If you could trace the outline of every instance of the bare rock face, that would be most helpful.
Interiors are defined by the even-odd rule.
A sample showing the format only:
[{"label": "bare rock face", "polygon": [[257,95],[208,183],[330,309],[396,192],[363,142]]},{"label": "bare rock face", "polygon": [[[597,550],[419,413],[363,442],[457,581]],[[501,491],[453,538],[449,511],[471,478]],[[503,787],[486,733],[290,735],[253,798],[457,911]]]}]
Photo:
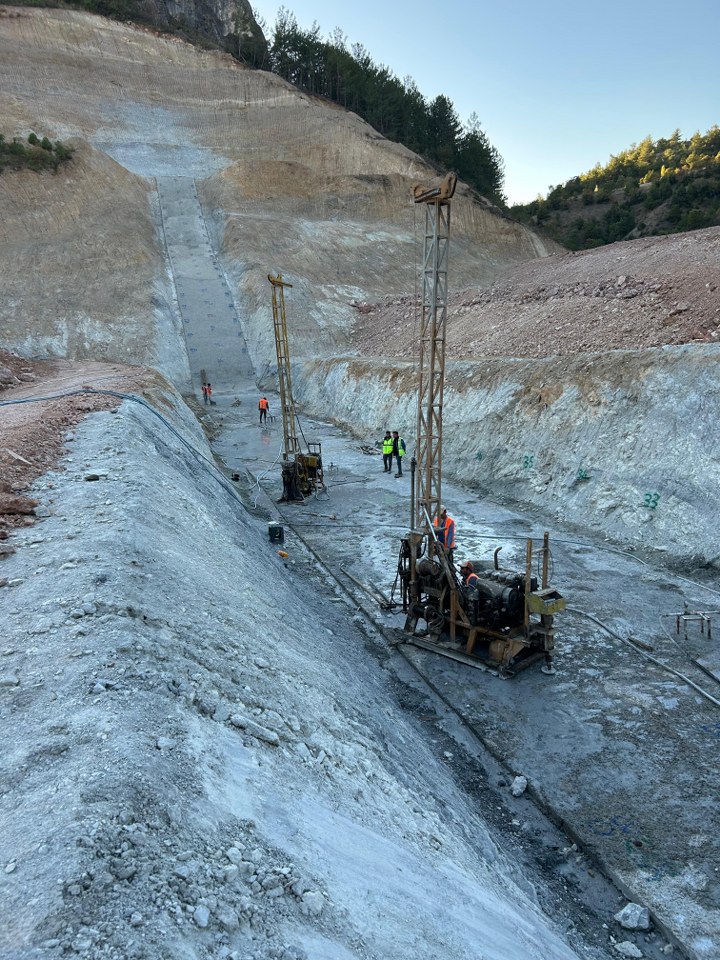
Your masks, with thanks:
[{"label": "bare rock face", "polygon": [[249,0],[152,0],[158,21],[175,27],[184,26],[225,46],[231,53],[252,66],[261,67],[266,64],[268,48],[267,42],[254,16]]}]

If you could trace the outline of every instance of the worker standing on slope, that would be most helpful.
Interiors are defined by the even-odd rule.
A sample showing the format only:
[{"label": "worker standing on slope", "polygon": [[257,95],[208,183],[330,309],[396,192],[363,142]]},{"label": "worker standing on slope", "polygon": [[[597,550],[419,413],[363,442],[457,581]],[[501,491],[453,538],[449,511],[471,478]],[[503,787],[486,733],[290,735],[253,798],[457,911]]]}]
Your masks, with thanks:
[{"label": "worker standing on slope", "polygon": [[442,505],[440,508],[440,516],[434,520],[435,532],[437,542],[444,550],[451,564],[453,563],[453,557],[455,546],[455,521],[448,515],[446,506]]},{"label": "worker standing on slope", "polygon": [[259,423],[267,422],[267,415],[269,411],[269,402],[266,396],[263,395],[260,399],[258,404],[259,414]]},{"label": "worker standing on slope", "polygon": [[383,460],[384,468],[384,472],[391,472],[392,468],[393,448],[393,439],[390,431],[386,431],[382,443]]},{"label": "worker standing on slope", "polygon": [[400,437],[398,431],[393,431],[393,439],[392,456],[396,457],[397,469],[396,478],[402,477],[402,458],[405,454],[406,448],[404,439]]}]

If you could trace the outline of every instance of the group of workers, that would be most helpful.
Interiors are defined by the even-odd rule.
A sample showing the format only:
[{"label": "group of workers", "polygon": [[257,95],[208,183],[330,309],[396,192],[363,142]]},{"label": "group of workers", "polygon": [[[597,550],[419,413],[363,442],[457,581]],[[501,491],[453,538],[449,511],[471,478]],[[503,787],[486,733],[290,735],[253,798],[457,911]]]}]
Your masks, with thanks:
[{"label": "group of workers", "polygon": [[402,460],[406,451],[406,447],[404,439],[400,436],[398,431],[386,431],[382,444],[384,472],[392,472],[393,457],[396,461],[397,471],[394,477],[398,478],[403,476],[402,467]]},{"label": "group of workers", "polygon": [[[403,477],[402,460],[406,451],[406,445],[404,439],[400,436],[398,431],[386,431],[382,443],[384,472],[391,473],[394,458],[397,466],[396,478]],[[441,505],[439,517],[434,522],[436,541],[444,550],[452,565],[455,546],[455,521],[448,515],[446,506]],[[470,561],[464,561],[459,568],[464,585],[472,587],[478,578]],[[263,395],[258,402],[259,418],[260,423],[266,422],[269,411],[269,400]]]}]

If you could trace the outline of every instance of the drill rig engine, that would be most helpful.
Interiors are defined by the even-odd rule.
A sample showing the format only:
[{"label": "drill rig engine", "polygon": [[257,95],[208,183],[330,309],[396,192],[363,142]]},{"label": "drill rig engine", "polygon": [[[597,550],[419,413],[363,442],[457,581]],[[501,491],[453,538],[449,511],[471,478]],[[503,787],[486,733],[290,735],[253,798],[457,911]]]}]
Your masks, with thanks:
[{"label": "drill rig engine", "polygon": [[[543,672],[553,673],[552,659],[554,640],[553,615],[565,608],[565,601],[558,592],[547,586],[549,550],[549,539],[546,533],[541,553],[543,570],[540,581],[532,572],[533,544],[528,540],[526,569],[523,573],[499,568],[496,554],[495,567],[488,567],[477,561],[473,562],[475,576],[471,586],[464,585],[443,549],[431,537],[428,543],[436,554],[417,556],[418,550],[423,551],[417,533],[411,533],[402,543],[398,571],[402,590],[403,610],[407,615],[404,629],[413,643],[465,662],[480,661],[499,670],[502,675],[508,676],[544,657]],[[426,621],[426,630],[418,630],[419,621]],[[414,564],[412,556],[413,547],[417,555]]]}]

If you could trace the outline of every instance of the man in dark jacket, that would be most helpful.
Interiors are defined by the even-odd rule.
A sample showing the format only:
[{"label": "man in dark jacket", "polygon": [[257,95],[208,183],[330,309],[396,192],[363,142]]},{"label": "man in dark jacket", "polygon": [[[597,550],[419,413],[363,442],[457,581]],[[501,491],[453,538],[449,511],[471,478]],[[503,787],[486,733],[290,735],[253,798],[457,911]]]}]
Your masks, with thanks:
[{"label": "man in dark jacket", "polygon": [[402,477],[402,457],[404,456],[406,448],[404,439],[400,437],[398,431],[393,431],[393,442],[392,455],[396,458],[397,470],[396,477]]}]

